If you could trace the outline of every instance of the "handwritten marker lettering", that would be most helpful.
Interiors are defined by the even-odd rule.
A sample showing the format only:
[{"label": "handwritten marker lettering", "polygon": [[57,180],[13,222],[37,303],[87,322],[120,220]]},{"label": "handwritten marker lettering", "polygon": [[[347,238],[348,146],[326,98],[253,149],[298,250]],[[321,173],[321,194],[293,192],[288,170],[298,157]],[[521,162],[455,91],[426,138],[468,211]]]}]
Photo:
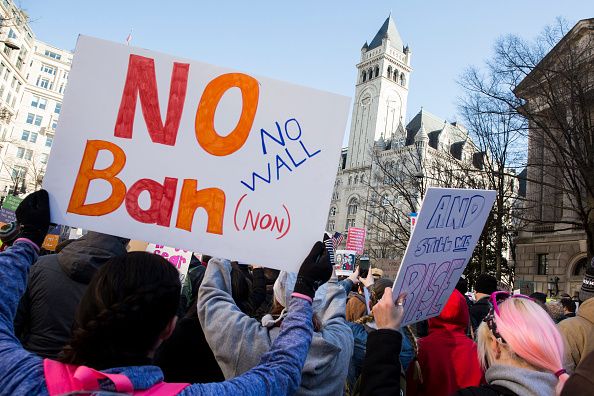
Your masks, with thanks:
[{"label": "handwritten marker lettering", "polygon": [[426,229],[443,228],[451,228],[456,229],[468,227],[480,216],[485,203],[485,198],[480,195],[476,195],[469,198],[462,198],[459,196],[444,195],[440,199],[434,211]]},{"label": "handwritten marker lettering", "polygon": [[[234,223],[236,231],[255,231],[259,230],[264,231],[268,231],[273,234],[277,235],[276,239],[282,239],[289,231],[291,227],[291,217],[288,208],[282,203],[282,208],[284,213],[279,216],[268,213],[253,210],[249,208],[242,215],[241,210],[247,194],[244,194],[239,200],[235,208],[234,215]],[[243,222],[239,221],[244,218]]]},{"label": "handwritten marker lettering", "polygon": [[[89,216],[102,216],[117,210],[123,202],[130,216],[138,222],[169,227],[179,179],[166,177],[163,183],[147,178],[138,180],[129,189],[118,176],[126,164],[126,155],[120,147],[113,143],[101,140],[88,140],[67,209],[71,213]],[[208,83],[203,92],[196,110],[195,129],[198,146],[212,156],[228,156],[242,148],[250,133],[258,105],[259,93],[258,81],[252,77],[242,73],[229,73],[218,76]],[[185,101],[190,64],[173,62],[166,119],[164,123],[161,117],[154,59],[131,53],[119,109],[114,129],[114,137],[132,139],[136,105],[139,98],[149,137],[154,144],[175,145]],[[198,188],[198,179],[184,179],[182,185],[175,227],[191,232],[194,216],[198,208],[204,209],[208,217],[206,233],[223,235],[223,223],[226,201],[225,193],[222,189],[210,186]],[[242,96],[242,107],[240,117],[235,128],[226,136],[220,136],[214,128],[215,112],[222,97],[230,88],[239,88]],[[86,203],[90,185],[93,180],[104,180],[112,186],[112,192],[107,199],[94,203]],[[95,166],[101,151],[112,154],[113,162],[106,168],[98,170]],[[147,210],[140,208],[138,198],[143,191],[148,191],[151,203]],[[277,161],[277,179],[279,169],[286,165]]]},{"label": "handwritten marker lettering", "polygon": [[284,149],[275,155],[274,159],[267,161],[265,171],[252,171],[251,176],[251,180],[241,180],[240,183],[249,190],[253,192],[256,191],[258,179],[262,183],[270,184],[274,180],[278,181],[284,176],[292,172],[299,167],[307,160],[319,154],[322,150],[317,150],[313,151],[306,146],[302,139],[302,129],[300,124],[295,118],[287,119],[282,129],[278,121],[275,122],[276,132],[272,132],[272,130],[260,129],[260,133],[262,152],[264,156],[271,154],[268,144],[272,144],[272,148],[279,146],[284,147]]}]

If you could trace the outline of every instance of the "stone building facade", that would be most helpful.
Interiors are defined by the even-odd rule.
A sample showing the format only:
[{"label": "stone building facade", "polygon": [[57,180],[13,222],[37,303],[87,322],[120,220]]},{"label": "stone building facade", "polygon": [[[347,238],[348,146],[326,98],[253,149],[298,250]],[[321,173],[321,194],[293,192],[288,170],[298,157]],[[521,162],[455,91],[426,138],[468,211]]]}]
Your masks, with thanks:
[{"label": "stone building facade", "polygon": [[[357,76],[348,147],[342,150],[327,223],[327,230],[345,233],[351,227],[361,227],[367,229],[366,254],[373,250],[379,251],[374,255],[370,254],[374,265],[384,269],[384,276],[395,278],[400,258],[394,251],[375,249],[387,238],[392,238],[388,232],[390,225],[378,226],[377,221],[379,217],[374,210],[389,206],[406,215],[393,217],[392,222],[409,222],[408,213],[417,209],[422,197],[424,187],[432,185],[443,186],[449,183],[440,172],[441,168],[461,165],[480,170],[482,155],[469,137],[466,128],[458,123],[451,123],[422,109],[405,125],[408,91],[412,71],[411,62],[412,50],[403,43],[392,18],[388,17],[370,43],[366,42],[361,50],[361,58],[357,66]],[[405,188],[409,192],[406,197],[394,193],[382,172],[392,178],[400,179],[406,172],[408,177]],[[370,208],[373,202],[377,203],[378,208]],[[414,201],[411,208],[410,199],[412,194]],[[388,172],[383,166],[389,166]]]},{"label": "stone building facade", "polygon": [[1,152],[4,166],[0,173],[0,191],[4,194],[8,192],[17,193],[39,189],[45,172],[61,110],[63,98],[73,54],[69,51],[57,48],[41,41],[35,40],[26,83],[23,95],[10,129],[6,136],[7,141]]},{"label": "stone building facade", "polygon": [[72,52],[52,46],[36,39],[34,33],[29,25],[29,16],[11,0],[0,0],[0,15],[2,19],[0,26],[0,197],[31,191],[40,187],[60,113],[62,100],[72,59]]},{"label": "stone building facade", "polygon": [[[568,226],[567,222],[576,219],[569,196],[557,187],[564,180],[560,170],[551,169],[546,149],[542,142],[542,135],[534,124],[530,122],[529,127],[527,181],[527,200],[530,204],[527,215],[532,221],[516,240],[516,287],[521,287],[523,292],[538,291],[548,293],[552,288],[553,294],[566,292],[572,296],[579,290],[587,264],[587,242],[586,235],[582,228],[577,226]],[[527,106],[535,105],[546,109],[539,88],[535,86],[540,66],[545,70],[554,70],[548,62],[559,59],[568,48],[590,47],[589,63],[594,62],[594,53],[591,49],[594,42],[594,18],[579,21],[544,58],[515,90],[516,95],[526,100]],[[594,117],[594,101],[589,101],[590,113]]]}]

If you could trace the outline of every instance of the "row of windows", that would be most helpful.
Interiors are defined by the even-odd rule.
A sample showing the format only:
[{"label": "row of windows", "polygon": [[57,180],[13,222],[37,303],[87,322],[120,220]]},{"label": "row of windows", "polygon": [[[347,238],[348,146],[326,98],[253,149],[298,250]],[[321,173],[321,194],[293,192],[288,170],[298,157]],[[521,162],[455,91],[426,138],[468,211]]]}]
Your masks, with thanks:
[{"label": "row of windows", "polygon": [[44,110],[46,107],[47,103],[47,99],[45,98],[41,98],[38,96],[33,96],[31,104],[31,108],[32,107],[38,108]]},{"label": "row of windows", "polygon": [[28,113],[26,121],[26,123],[31,124],[37,126],[41,126],[41,124],[43,120],[43,116],[37,115],[33,113]]},{"label": "row of windows", "polygon": [[46,89],[50,89],[49,90],[53,89],[53,83],[47,78],[39,76],[37,79],[36,84],[36,86]]},{"label": "row of windows", "polygon": [[373,78],[379,76],[379,66],[375,66],[375,68],[374,69],[370,68],[366,71],[363,71],[362,76],[362,82],[364,82]]},{"label": "row of windows", "polygon": [[[36,143],[39,135],[37,132],[27,131],[29,130],[23,130],[21,137],[21,140],[24,141],[32,143]],[[47,134],[46,139],[45,146],[47,147],[51,147],[53,142],[53,136]]]},{"label": "row of windows", "polygon": [[[18,147],[17,150],[17,155],[16,153],[17,158],[22,159],[29,161],[32,160],[33,156],[33,150],[29,149],[26,149],[22,147]],[[47,164],[48,158],[48,154],[42,153],[39,156],[39,162],[42,164]]]},{"label": "row of windows", "polygon": [[354,180],[352,176],[349,176],[348,181],[348,185],[352,185],[353,184],[355,185],[361,183],[365,183],[365,175],[363,174],[359,175],[355,175]]},{"label": "row of windows", "polygon": [[32,143],[36,143],[38,137],[38,133],[25,130],[24,129],[21,136],[21,140],[23,141],[27,141]]},{"label": "row of windows", "polygon": [[18,147],[17,150],[17,158],[28,160],[32,160],[33,150],[29,149],[25,149],[21,147]]},{"label": "row of windows", "polygon": [[61,60],[61,55],[52,51],[46,49],[44,53],[44,55],[50,58],[57,60]]},{"label": "row of windows", "polygon": [[[352,197],[348,204],[347,215],[356,215],[358,208],[358,200],[356,197]],[[392,203],[392,199],[389,194],[384,194],[381,199],[381,206],[387,206]],[[331,216],[335,216],[337,212],[337,208],[333,205],[330,209],[329,214]],[[399,195],[396,199],[396,203],[401,203],[401,198]]]},{"label": "row of windows", "polygon": [[[32,99],[31,103],[31,107],[33,107],[38,108],[43,110],[46,109],[47,104],[47,100],[46,98],[42,98],[38,96],[33,96]],[[60,114],[61,110],[62,103],[60,102],[56,102],[54,110],[54,113],[59,114]]]},{"label": "row of windows", "polygon": [[53,75],[57,74],[56,73],[56,68],[52,66],[44,64],[42,64],[41,67],[41,71],[48,74]]},{"label": "row of windows", "polygon": [[[404,73],[405,72],[399,73],[397,69],[392,69],[392,66],[388,66],[387,73],[387,78],[392,80],[398,83],[403,86],[406,86],[406,77]],[[367,70],[362,72],[361,79],[362,82],[378,77],[380,72],[379,66],[375,66],[375,68],[370,68]]]},{"label": "row of windows", "polygon": [[[549,275],[549,271],[548,254],[544,253],[540,254],[537,254],[537,275]],[[572,272],[572,276],[582,276],[585,272],[588,263],[587,258],[581,258],[574,267]]]}]

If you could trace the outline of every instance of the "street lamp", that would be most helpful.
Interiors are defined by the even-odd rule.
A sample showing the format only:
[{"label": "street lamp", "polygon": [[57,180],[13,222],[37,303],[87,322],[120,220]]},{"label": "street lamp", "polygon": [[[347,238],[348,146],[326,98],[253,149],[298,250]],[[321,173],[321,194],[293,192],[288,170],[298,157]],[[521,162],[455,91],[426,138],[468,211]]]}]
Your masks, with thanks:
[{"label": "street lamp", "polygon": [[559,291],[558,283],[560,279],[560,278],[556,276],[555,278],[550,278],[547,284],[547,288],[549,292],[549,296],[552,297],[553,297],[553,290],[555,290],[555,296],[558,295]]}]

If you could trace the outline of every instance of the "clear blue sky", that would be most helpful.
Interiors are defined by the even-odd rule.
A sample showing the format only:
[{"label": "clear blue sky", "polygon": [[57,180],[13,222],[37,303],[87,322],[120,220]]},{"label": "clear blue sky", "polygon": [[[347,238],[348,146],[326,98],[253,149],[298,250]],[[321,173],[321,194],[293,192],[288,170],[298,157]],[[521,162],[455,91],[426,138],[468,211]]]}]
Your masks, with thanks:
[{"label": "clear blue sky", "polygon": [[426,0],[422,1],[293,1],[140,1],[106,0],[101,1],[21,0],[20,5],[30,13],[32,28],[39,39],[61,48],[73,49],[79,33],[115,41],[123,42],[133,27],[133,45],[168,53],[343,94],[352,97],[356,75],[355,65],[359,60],[361,46],[372,39],[391,10],[402,39],[411,46],[413,72],[410,83],[407,121],[422,107],[439,116],[453,121],[456,117],[456,101],[461,92],[455,81],[464,69],[471,64],[481,64],[490,55],[493,43],[499,36],[512,33],[531,39],[558,16],[564,17],[572,24],[581,19],[594,17],[594,4],[591,0],[453,1]]}]

